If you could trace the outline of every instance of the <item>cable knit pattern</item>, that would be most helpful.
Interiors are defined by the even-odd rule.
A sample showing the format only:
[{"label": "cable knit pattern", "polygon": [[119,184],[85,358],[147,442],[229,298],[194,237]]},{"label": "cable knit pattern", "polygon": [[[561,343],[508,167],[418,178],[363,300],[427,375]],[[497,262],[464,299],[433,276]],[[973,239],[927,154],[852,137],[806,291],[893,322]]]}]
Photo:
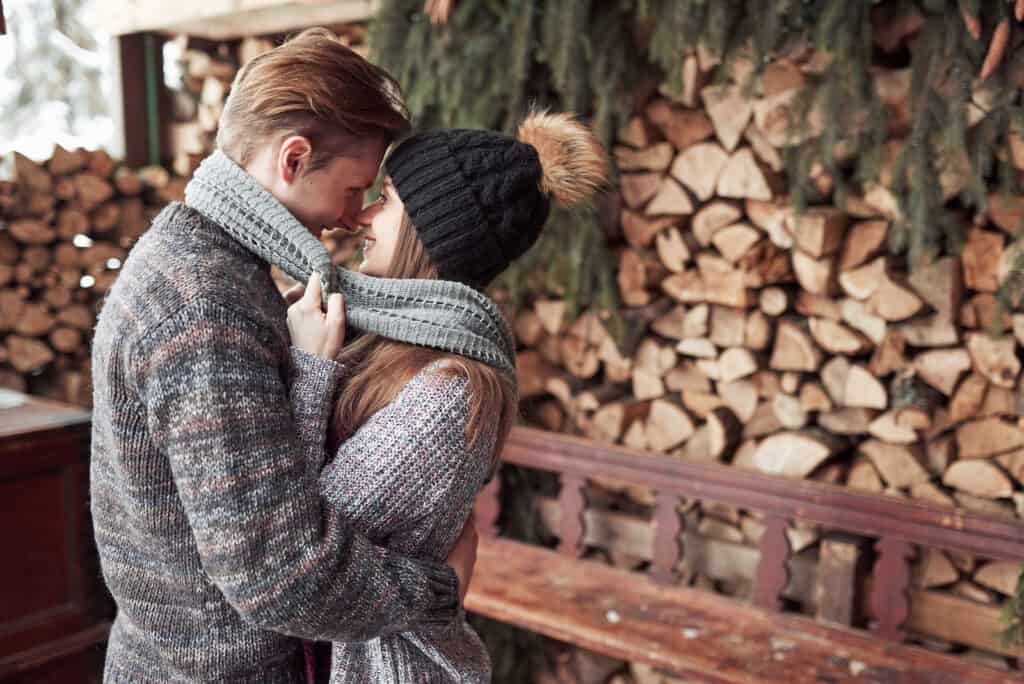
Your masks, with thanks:
[{"label": "cable knit pattern", "polygon": [[[449,555],[495,462],[496,423],[470,447],[465,438],[470,392],[466,378],[438,372],[438,363],[417,374],[392,403],[374,415],[343,445],[321,475],[321,495],[366,537],[412,557],[440,561]],[[483,644],[461,614],[448,625],[433,625],[360,643],[334,643],[331,684],[441,684],[448,682],[483,684],[490,681],[490,662]]]},{"label": "cable knit pattern", "polygon": [[363,640],[429,625],[448,625],[457,615],[457,582],[453,571],[441,562],[421,561],[375,545],[356,531],[338,508],[316,495],[326,425],[341,367],[290,349],[283,301],[274,286],[267,265],[193,209],[177,204],[164,210],[130,253],[98,319],[93,345],[94,400],[91,475],[91,509],[104,578],[119,608],[108,643],[105,681],[162,684],[192,682],[288,684],[304,681],[298,637],[323,640]]},{"label": "cable knit pattern", "polygon": [[202,162],[186,189],[186,203],[220,226],[249,250],[304,284],[315,270],[324,277],[324,297],[335,291],[345,295],[347,321],[356,328],[408,343],[450,351],[488,364],[511,374],[515,372],[515,347],[511,331],[494,302],[480,292],[458,282],[424,279],[393,279],[372,277],[333,266],[325,247],[268,191],[221,151],[216,151]]}]

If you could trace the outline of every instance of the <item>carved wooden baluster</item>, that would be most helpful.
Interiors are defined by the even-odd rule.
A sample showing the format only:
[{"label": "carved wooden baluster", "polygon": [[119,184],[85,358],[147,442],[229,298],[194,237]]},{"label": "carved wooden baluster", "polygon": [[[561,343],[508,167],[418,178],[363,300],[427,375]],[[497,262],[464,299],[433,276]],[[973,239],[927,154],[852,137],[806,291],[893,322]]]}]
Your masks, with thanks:
[{"label": "carved wooden baluster", "polygon": [[685,521],[678,511],[680,497],[669,493],[657,493],[654,520],[655,525],[651,577],[656,581],[666,583],[674,582],[677,578],[676,567],[683,551],[680,535],[685,528]]},{"label": "carved wooden baluster", "polygon": [[585,484],[585,478],[574,474],[562,473],[561,478],[561,490],[559,495],[560,515],[560,542],[558,548],[559,552],[575,557],[580,554],[584,528],[583,518],[585,503],[583,492]]},{"label": "carved wooden baluster", "polygon": [[499,532],[498,523],[501,507],[500,499],[501,483],[501,474],[499,470],[490,481],[480,492],[475,503],[474,512],[477,530],[480,535],[490,537],[497,537]]},{"label": "carved wooden baluster", "polygon": [[760,542],[760,558],[757,570],[756,585],[753,601],[756,606],[769,611],[780,611],[782,603],[780,597],[788,582],[789,578],[787,563],[791,551],[791,547],[786,533],[788,522],[784,517],[769,516],[765,518],[765,530]]},{"label": "carved wooden baluster", "polygon": [[909,563],[915,554],[914,548],[905,541],[891,537],[883,537],[875,545],[878,556],[873,569],[872,589],[870,602],[873,613],[878,621],[871,626],[881,636],[896,641],[903,641],[905,636],[901,627],[909,613],[909,604],[907,590],[910,580],[910,570]]}]

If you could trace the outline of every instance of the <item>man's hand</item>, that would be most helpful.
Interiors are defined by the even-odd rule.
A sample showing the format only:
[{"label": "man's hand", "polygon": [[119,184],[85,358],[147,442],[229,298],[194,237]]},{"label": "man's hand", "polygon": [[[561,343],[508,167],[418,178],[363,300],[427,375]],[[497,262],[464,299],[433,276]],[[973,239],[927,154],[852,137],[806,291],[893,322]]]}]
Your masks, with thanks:
[{"label": "man's hand", "polygon": [[[330,294],[326,316],[322,309],[320,275],[314,272],[311,276],[308,284],[301,296],[289,306],[287,314],[287,323],[292,343],[296,347],[308,353],[331,359],[336,357],[344,342],[345,332],[345,320],[343,299],[341,294]],[[297,290],[293,287],[285,296],[293,296]]]},{"label": "man's hand", "polygon": [[475,566],[478,542],[474,516],[471,514],[465,525],[461,534],[452,552],[447,559],[448,564],[454,569],[459,581],[459,595],[460,605],[464,602]]}]

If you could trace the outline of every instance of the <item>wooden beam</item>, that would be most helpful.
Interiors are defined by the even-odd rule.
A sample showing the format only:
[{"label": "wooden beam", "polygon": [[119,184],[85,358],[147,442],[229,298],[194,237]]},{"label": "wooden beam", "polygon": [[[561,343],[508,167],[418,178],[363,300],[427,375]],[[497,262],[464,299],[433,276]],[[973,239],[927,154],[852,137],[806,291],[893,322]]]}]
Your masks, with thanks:
[{"label": "wooden beam", "polygon": [[165,131],[163,114],[166,95],[163,79],[162,37],[152,33],[135,33],[116,37],[113,53],[115,64],[114,73],[118,81],[115,85],[115,91],[121,102],[114,107],[116,128],[120,131],[113,150],[114,156],[121,157],[128,165],[133,167],[160,163]]},{"label": "wooden beam", "polygon": [[159,0],[139,0],[129,3],[119,0],[100,0],[98,4],[99,24],[105,31],[113,35],[124,35],[139,32],[185,33],[215,40],[225,40],[247,36],[284,33],[314,26],[329,26],[368,19],[376,12],[380,0],[178,0],[170,4]]}]

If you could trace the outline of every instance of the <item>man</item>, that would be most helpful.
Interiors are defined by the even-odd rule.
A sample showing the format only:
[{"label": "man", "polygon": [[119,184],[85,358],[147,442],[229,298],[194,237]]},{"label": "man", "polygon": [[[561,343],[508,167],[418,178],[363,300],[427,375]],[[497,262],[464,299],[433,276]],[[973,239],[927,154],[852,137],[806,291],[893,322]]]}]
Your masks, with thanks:
[{"label": "man", "polygon": [[[104,576],[119,609],[108,644],[106,682],[180,682],[287,683],[303,681],[300,638],[334,641],[359,640],[453,618],[475,562],[475,536],[469,524],[447,565],[419,563],[370,544],[322,503],[316,479],[322,459],[321,435],[300,434],[293,417],[307,410],[326,423],[331,393],[290,395],[289,382],[295,375],[282,301],[258,246],[239,239],[229,221],[209,218],[254,209],[206,195],[209,213],[175,202],[160,214],[129,256],[98,320],[93,350],[92,512]],[[354,226],[364,193],[374,180],[387,144],[409,128],[393,79],[316,28],[253,60],[237,75],[221,121],[218,146],[277,207],[282,206],[315,236],[325,227]],[[345,370],[325,358],[304,370],[324,377],[324,387]]]}]

